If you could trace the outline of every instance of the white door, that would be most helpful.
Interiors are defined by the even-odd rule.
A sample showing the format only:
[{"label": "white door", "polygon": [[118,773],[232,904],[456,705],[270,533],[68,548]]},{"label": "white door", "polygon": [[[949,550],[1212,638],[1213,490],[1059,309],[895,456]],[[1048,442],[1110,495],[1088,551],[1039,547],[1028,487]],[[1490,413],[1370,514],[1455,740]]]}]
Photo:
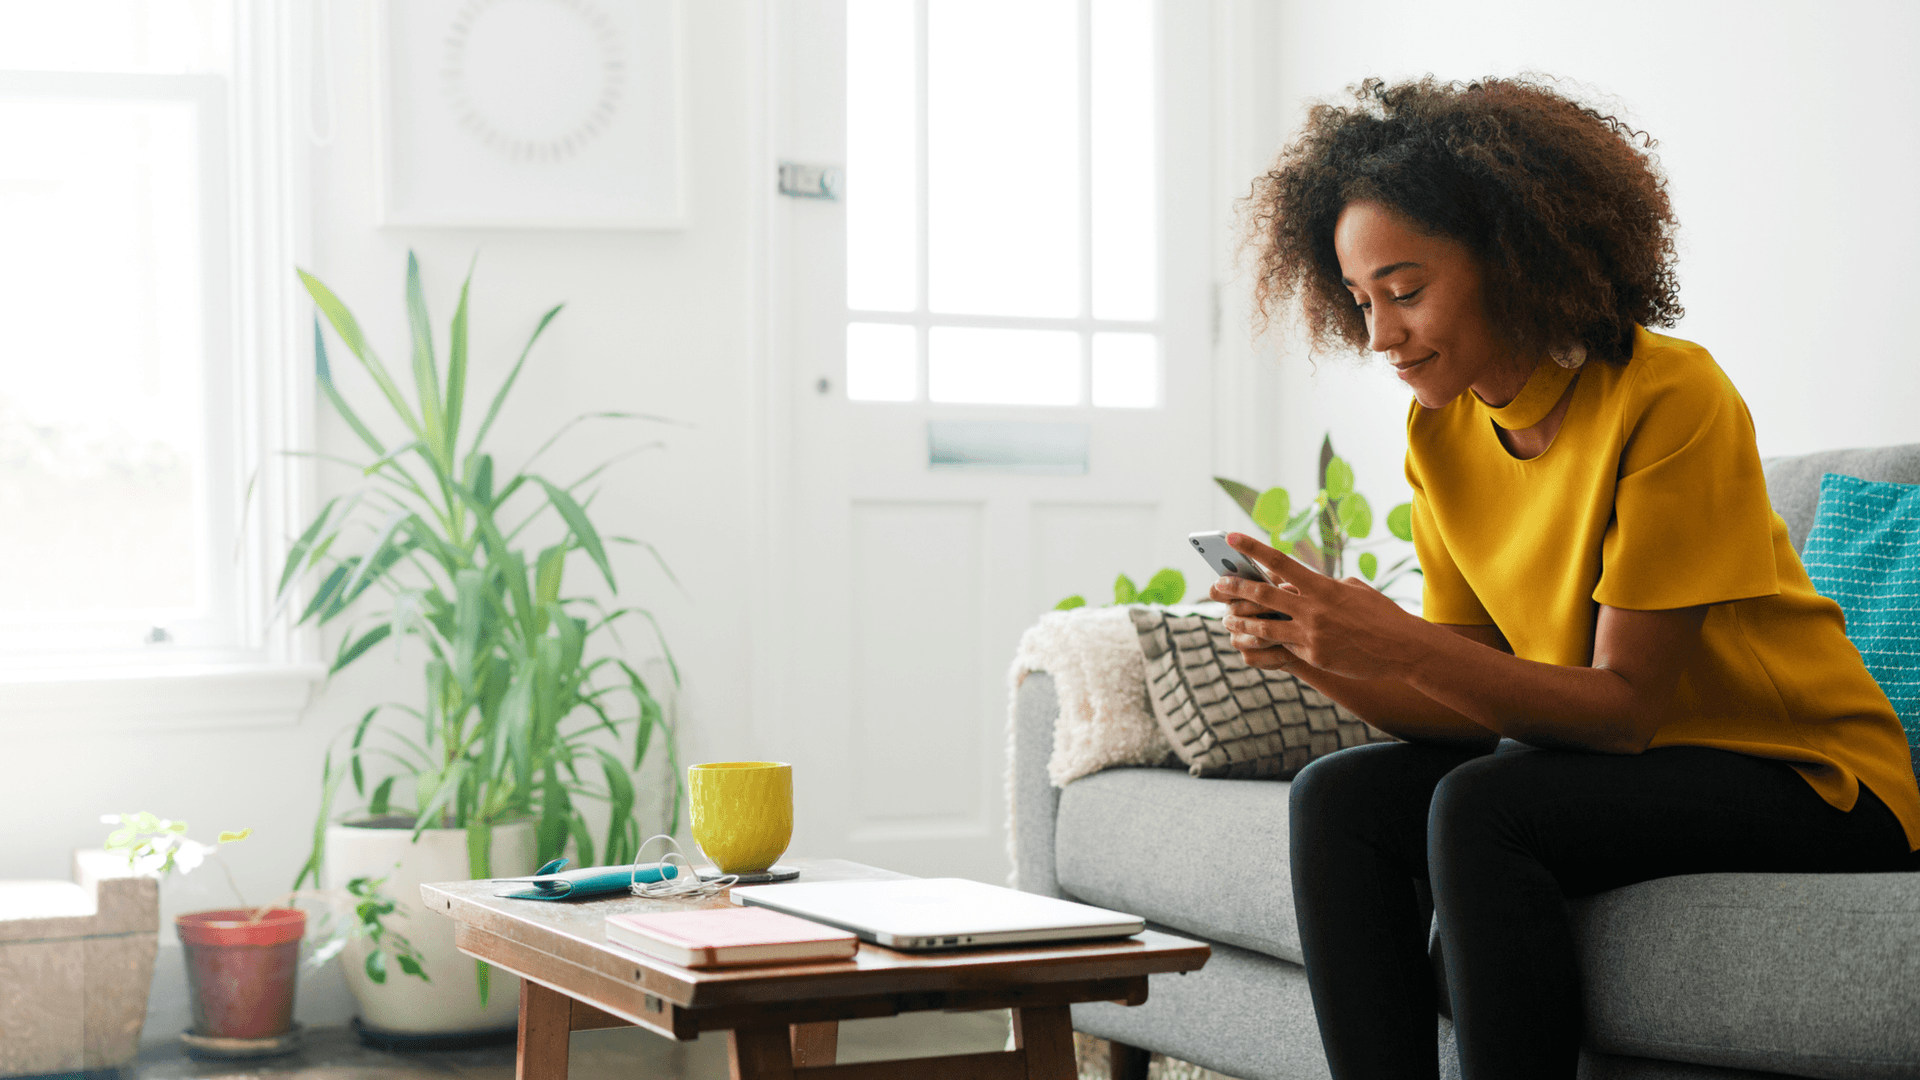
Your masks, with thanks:
[{"label": "white door", "polygon": [[1208,270],[1208,28],[1203,4],[1164,9],[1150,0],[798,0],[780,7],[775,145],[786,160],[845,167],[841,199],[782,198],[774,216],[773,325],[785,358],[772,406],[791,428],[776,440],[772,525],[786,589],[777,630],[758,639],[774,693],[761,695],[763,742],[796,763],[796,854],[845,857],[914,874],[1006,878],[1004,777],[1009,665],[1022,630],[1069,593],[1106,604],[1120,572],[1140,583],[1162,565],[1208,580],[1183,540],[1209,513],[1211,298]]}]

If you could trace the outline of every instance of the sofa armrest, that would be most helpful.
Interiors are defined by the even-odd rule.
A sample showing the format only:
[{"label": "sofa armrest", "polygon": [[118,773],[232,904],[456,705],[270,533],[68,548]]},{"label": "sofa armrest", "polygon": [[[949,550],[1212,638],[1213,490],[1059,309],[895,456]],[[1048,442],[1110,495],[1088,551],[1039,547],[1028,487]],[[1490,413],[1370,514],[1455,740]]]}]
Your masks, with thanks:
[{"label": "sofa armrest", "polygon": [[1027,674],[1014,696],[1010,794],[1013,804],[1010,834],[1017,887],[1024,891],[1051,896],[1060,896],[1055,857],[1055,839],[1059,792],[1052,784],[1047,771],[1054,743],[1054,726],[1059,709],[1054,679],[1044,671]]}]

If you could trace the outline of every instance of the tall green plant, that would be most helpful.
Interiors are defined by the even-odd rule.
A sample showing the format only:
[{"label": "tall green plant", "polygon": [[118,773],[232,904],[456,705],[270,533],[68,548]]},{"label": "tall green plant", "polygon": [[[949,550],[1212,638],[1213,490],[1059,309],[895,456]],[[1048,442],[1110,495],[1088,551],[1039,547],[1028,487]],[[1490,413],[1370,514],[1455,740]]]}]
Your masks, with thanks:
[{"label": "tall green plant", "polygon": [[[411,815],[416,838],[427,827],[463,828],[473,877],[490,877],[491,829],[509,820],[534,819],[540,861],[552,859],[572,840],[582,863],[631,861],[641,843],[634,778],[657,735],[670,761],[672,831],[677,830],[681,801],[674,733],[654,692],[633,666],[603,647],[624,619],[645,619],[678,687],[678,669],[652,615],[641,607],[609,605],[564,589],[569,559],[583,551],[612,595],[618,592],[607,544],[625,543],[659,554],[641,540],[600,535],[588,512],[593,496],[580,494],[616,457],[563,484],[528,469],[577,422],[598,417],[661,421],[643,414],[590,412],[565,425],[517,471],[499,469],[485,442],[534,346],[563,304],[544,313],[463,450],[468,390],[469,268],[449,330],[443,381],[416,260],[409,252],[405,296],[411,334],[412,401],[369,345],[355,317],[327,286],[303,270],[299,277],[341,342],[365,370],[406,433],[391,446],[364,422],[335,385],[318,316],[313,323],[317,382],[323,397],[367,448],[363,461],[320,456],[358,469],[368,483],[327,502],[292,546],[278,586],[283,603],[302,579],[318,581],[297,622],[349,622],[329,671],[338,672],[390,638],[417,640],[425,649],[425,710],[389,703],[368,710],[356,725],[340,768],[329,749],[323,768],[323,793],[311,853],[294,884],[319,878],[327,829],[343,782],[350,779],[362,813]],[[585,799],[609,803],[611,824],[598,846],[578,803]],[[523,536],[558,526],[560,537],[531,553]]]},{"label": "tall green plant", "polygon": [[[1263,491],[1219,476],[1213,479],[1269,536],[1270,542],[1278,551],[1300,557],[1331,577],[1344,577],[1346,553],[1371,534],[1374,521],[1371,505],[1356,489],[1352,467],[1334,453],[1329,436],[1324,437],[1319,457],[1319,489],[1311,503],[1296,512],[1288,490],[1277,486]],[[1356,563],[1361,576],[1383,591],[1404,577],[1421,573],[1414,555],[1408,554],[1382,570],[1376,551],[1358,549]],[[1411,504],[1402,503],[1390,510],[1385,521],[1392,536],[1402,541],[1411,542]],[[1307,535],[1316,532],[1318,543]]]}]

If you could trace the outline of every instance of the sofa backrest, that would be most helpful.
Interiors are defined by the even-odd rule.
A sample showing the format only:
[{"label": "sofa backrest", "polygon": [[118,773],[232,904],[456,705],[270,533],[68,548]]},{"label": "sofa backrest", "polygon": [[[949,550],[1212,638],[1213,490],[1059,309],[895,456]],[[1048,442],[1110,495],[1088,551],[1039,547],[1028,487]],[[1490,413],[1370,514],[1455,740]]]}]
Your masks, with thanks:
[{"label": "sofa backrest", "polygon": [[1769,492],[1774,508],[1785,519],[1794,548],[1801,552],[1815,518],[1821,477],[1828,471],[1870,481],[1920,484],[1920,443],[1884,447],[1826,451],[1803,455],[1768,459],[1763,464]]}]

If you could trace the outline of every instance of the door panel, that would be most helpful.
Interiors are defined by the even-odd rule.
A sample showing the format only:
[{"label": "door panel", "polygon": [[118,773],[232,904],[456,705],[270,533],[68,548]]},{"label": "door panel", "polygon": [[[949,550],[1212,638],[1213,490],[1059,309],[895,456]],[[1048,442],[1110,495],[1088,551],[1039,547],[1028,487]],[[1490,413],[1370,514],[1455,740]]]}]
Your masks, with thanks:
[{"label": "door panel", "polygon": [[[848,166],[845,202],[784,199],[776,212],[776,325],[791,366],[775,409],[793,425],[771,505],[787,507],[781,530],[788,629],[762,663],[780,688],[777,731],[762,727],[768,746],[796,764],[796,855],[846,857],[914,874],[1005,880],[1004,764],[1009,665],[1022,631],[1070,592],[1104,604],[1118,572],[1141,584],[1161,565],[1199,571],[1183,537],[1210,525],[1212,358],[1208,223],[1207,8],[1185,4],[1137,27],[1156,26],[1159,73],[1139,73],[1127,90],[1135,114],[1142,94],[1158,102],[1153,132],[1102,145],[1158,154],[1150,181],[1097,191],[1099,109],[1080,108],[1079,208],[1067,230],[1079,259],[1075,289],[1026,297],[1048,313],[957,314],[928,306],[929,281],[979,307],[1017,307],[1025,300],[926,270],[930,221],[927,199],[979,197],[968,213],[992,212],[998,265],[1025,269],[1021,232],[1003,227],[1021,212],[1020,147],[971,130],[968,153],[940,149],[942,115],[919,89],[912,108],[868,108],[860,115],[918,116],[910,155],[899,145],[866,151],[867,172]],[[847,163],[846,0],[796,0],[783,7],[781,156],[811,164]],[[1071,425],[1088,432],[1085,472],[1046,476],[933,466],[928,458],[930,421]],[[866,269],[853,284],[865,308],[849,308],[848,212],[863,193],[885,204],[853,219],[856,229],[914,227],[908,266],[895,289]],[[951,53],[962,41],[924,39],[955,11],[950,0],[896,0],[883,33],[915,47],[914,65]],[[1151,0],[1068,0],[1068,25],[1098,28],[1103,11],[1154,10]],[[1152,282],[1097,272],[1096,259],[1149,251]],[[952,342],[972,342],[975,370],[954,383],[941,357]],[[1144,197],[1156,207],[1151,224],[1097,225]],[[1103,77],[1085,66],[1102,44],[1090,39],[1070,62],[1084,94]],[[1055,405],[961,404],[940,397],[992,398],[1010,385],[1012,396]],[[1072,343],[1059,359],[1017,351],[1047,335]],[[940,390],[997,365],[1003,377],[949,394]],[[1043,363],[1065,365],[1050,390],[1038,384]],[[856,325],[856,362],[848,369],[849,324]],[[1036,202],[1060,202],[1052,188],[1032,193]],[[1006,34],[1021,34],[1024,16],[1007,20]],[[1043,247],[1057,263],[1058,229]]]}]

